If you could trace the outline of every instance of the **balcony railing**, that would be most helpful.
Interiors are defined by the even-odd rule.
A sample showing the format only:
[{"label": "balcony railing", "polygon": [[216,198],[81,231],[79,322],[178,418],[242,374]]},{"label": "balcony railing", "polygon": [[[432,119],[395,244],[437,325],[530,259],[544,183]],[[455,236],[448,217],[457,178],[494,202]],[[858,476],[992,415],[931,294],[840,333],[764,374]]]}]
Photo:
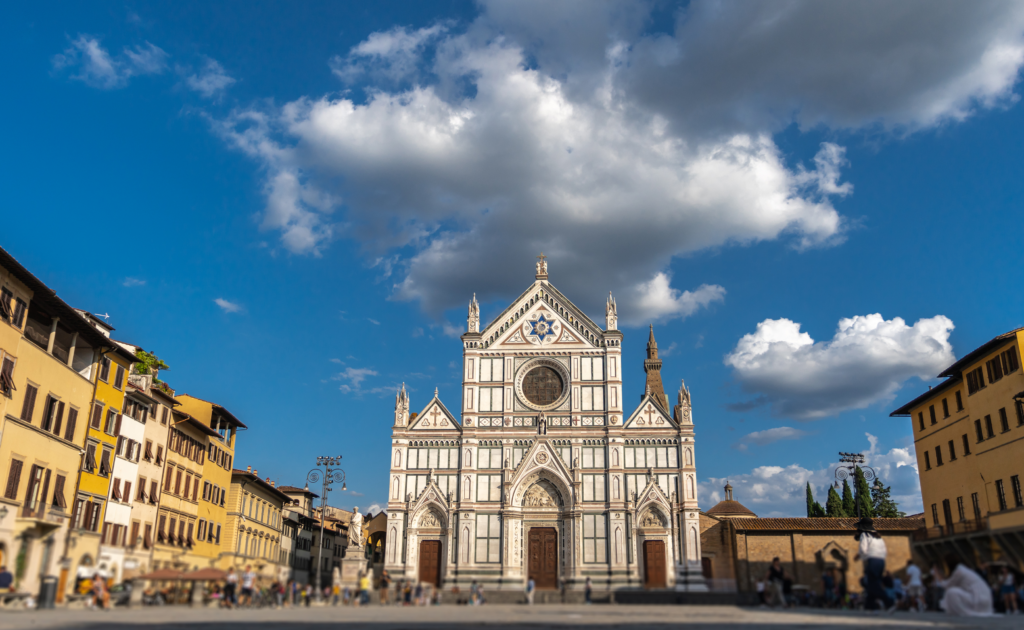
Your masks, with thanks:
[{"label": "balcony railing", "polygon": [[988,530],[988,522],[987,518],[968,520],[955,523],[950,526],[938,526],[917,530],[914,534],[914,541],[920,541],[930,540],[963,534],[986,531]]}]

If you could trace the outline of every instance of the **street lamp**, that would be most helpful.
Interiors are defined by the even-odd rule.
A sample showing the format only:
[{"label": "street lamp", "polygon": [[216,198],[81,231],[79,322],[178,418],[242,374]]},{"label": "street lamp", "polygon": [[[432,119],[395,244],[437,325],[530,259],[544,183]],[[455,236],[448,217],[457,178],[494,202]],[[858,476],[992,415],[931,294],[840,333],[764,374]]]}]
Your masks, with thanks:
[{"label": "street lamp", "polygon": [[342,456],[333,457],[327,456],[317,457],[317,466],[325,468],[322,472],[319,468],[312,469],[307,476],[308,483],[315,484],[321,482],[322,476],[321,517],[320,538],[318,544],[318,558],[316,572],[316,600],[321,602],[322,594],[322,585],[321,581],[324,528],[328,496],[332,483],[338,482],[342,483],[342,491],[347,490],[346,477],[345,471],[339,468]]},{"label": "street lamp", "polygon": [[[835,471],[835,488],[838,490],[841,486],[840,481],[844,481],[854,475],[856,468],[860,467],[866,481],[870,481],[877,477],[877,473],[872,467],[864,465],[865,460],[865,456],[860,453],[839,452],[840,458],[840,464]],[[860,517],[860,504],[857,502],[857,516]]]}]

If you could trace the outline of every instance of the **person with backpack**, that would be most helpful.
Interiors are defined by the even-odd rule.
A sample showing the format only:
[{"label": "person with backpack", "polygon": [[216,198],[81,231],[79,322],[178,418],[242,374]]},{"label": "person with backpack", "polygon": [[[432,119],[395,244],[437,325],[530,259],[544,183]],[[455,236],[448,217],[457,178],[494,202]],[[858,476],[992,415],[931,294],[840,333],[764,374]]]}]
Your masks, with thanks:
[{"label": "person with backpack", "polygon": [[854,560],[863,560],[866,585],[865,592],[865,608],[871,610],[881,601],[887,611],[891,613],[895,610],[895,602],[888,596],[883,582],[887,552],[887,548],[884,541],[874,528],[872,519],[864,517],[857,524],[857,533],[854,537],[859,543],[859,548]]}]

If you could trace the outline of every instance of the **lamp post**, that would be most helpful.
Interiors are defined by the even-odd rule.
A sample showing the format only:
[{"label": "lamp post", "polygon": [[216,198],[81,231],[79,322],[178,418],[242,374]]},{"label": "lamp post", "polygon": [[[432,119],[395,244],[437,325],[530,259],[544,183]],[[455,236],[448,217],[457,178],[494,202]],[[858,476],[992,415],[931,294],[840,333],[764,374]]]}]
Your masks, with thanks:
[{"label": "lamp post", "polygon": [[[835,471],[835,478],[836,480],[834,485],[837,490],[841,487],[840,481],[843,481],[853,476],[856,468],[861,468],[865,480],[869,482],[873,479],[877,477],[877,473],[872,467],[864,465],[865,459],[865,455],[858,453],[839,452],[840,458],[840,464]],[[860,504],[856,503],[857,515],[860,518]]]},{"label": "lamp post", "polygon": [[307,483],[314,484],[321,482],[322,476],[321,517],[320,538],[318,542],[318,555],[316,573],[316,600],[321,602],[322,594],[322,583],[321,579],[322,567],[322,556],[325,518],[328,496],[332,483],[337,482],[342,483],[342,491],[347,490],[345,471],[339,468],[342,457],[317,456],[317,467],[323,467],[323,472],[318,468],[312,469],[307,476]]}]

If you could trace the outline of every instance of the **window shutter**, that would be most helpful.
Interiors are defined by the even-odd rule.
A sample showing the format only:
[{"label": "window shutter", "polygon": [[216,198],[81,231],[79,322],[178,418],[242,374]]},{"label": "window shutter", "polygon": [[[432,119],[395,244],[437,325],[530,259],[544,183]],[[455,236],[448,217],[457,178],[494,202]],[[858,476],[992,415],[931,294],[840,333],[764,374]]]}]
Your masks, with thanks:
[{"label": "window shutter", "polygon": [[0,368],[0,389],[6,396],[12,396],[13,391],[17,389],[14,383],[13,376],[14,360],[8,356],[3,358],[2,368]]},{"label": "window shutter", "polygon": [[124,379],[125,371],[122,366],[118,365],[117,367],[114,386],[119,390],[123,388]]},{"label": "window shutter", "polygon": [[120,490],[120,485],[121,481],[114,477],[112,484],[112,498],[118,501],[122,501],[122,496]]},{"label": "window shutter", "polygon": [[145,530],[143,544],[146,549],[150,549],[152,545],[152,525],[147,523],[145,526]]},{"label": "window shutter", "polygon": [[175,544],[176,540],[176,531],[177,519],[172,517],[169,522],[168,536],[168,540],[171,544]]},{"label": "window shutter", "polygon": [[197,502],[198,498],[199,481],[198,478],[197,478],[193,488],[192,495],[192,500]]},{"label": "window shutter", "polygon": [[164,492],[169,492],[171,486],[173,474],[173,469],[168,469],[165,476],[164,481],[165,481],[164,486]]},{"label": "window shutter", "polygon": [[71,442],[74,442],[78,411],[77,409],[72,408],[68,410],[68,420],[65,432],[64,439]]},{"label": "window shutter", "polygon": [[99,404],[94,404],[90,425],[93,428],[99,430],[101,428],[103,405]]},{"label": "window shutter", "polygon": [[182,472],[180,469],[176,471],[176,477],[174,489],[174,495],[180,495],[181,484],[182,480]]},{"label": "window shutter", "polygon": [[17,495],[23,464],[22,460],[12,459],[5,494],[5,498],[13,500],[17,500]]},{"label": "window shutter", "polygon": [[51,477],[51,469],[45,469],[42,488],[38,500],[38,513],[41,517],[45,510]]},{"label": "window shutter", "polygon": [[165,535],[166,515],[160,515],[159,519],[158,528],[158,540],[162,542],[165,540]]},{"label": "window shutter", "polygon": [[65,488],[64,489],[65,481],[65,476],[61,475],[56,476],[54,495],[54,505],[62,509],[66,509]]},{"label": "window shutter", "polygon": [[122,419],[122,415],[117,413],[114,427],[114,431],[113,435],[120,436]]},{"label": "window shutter", "polygon": [[108,449],[104,448],[102,453],[100,467],[100,473],[102,476],[106,476],[110,474],[111,470],[110,461],[110,456],[112,452]]},{"label": "window shutter", "polygon": [[124,481],[123,496],[123,500],[126,502],[130,502],[132,497],[131,495],[132,483],[126,480]]},{"label": "window shutter", "polygon": [[138,539],[139,535],[139,530],[140,526],[139,522],[133,522],[131,530],[130,538],[127,542],[127,546],[134,548]]},{"label": "window shutter", "polygon": [[158,498],[158,486],[157,481],[153,480],[151,483],[151,489],[149,497],[150,504],[156,505]]},{"label": "window shutter", "polygon": [[35,386],[27,385],[25,397],[21,414],[21,419],[31,424],[36,397],[37,389]]}]

